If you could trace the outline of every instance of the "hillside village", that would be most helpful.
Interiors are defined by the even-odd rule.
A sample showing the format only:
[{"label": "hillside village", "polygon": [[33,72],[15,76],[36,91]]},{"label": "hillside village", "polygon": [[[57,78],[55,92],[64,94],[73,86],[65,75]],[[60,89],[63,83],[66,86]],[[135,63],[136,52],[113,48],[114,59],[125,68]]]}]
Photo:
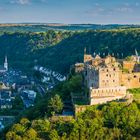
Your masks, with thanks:
[{"label": "hillside village", "polygon": [[[41,79],[37,79],[36,77],[31,76],[27,76],[27,74],[19,70],[12,69],[10,66],[9,68],[7,56],[5,56],[5,60],[3,65],[0,66],[0,129],[2,129],[6,126],[13,122],[16,116],[11,116],[10,112],[14,111],[14,104],[16,104],[17,109],[19,105],[19,101],[17,104],[16,101],[18,97],[18,101],[21,100],[20,103],[21,104],[24,106],[17,111],[19,112],[34,105],[37,96],[41,96],[42,97],[48,92],[54,88],[60,82],[62,82],[66,80],[66,77],[52,70],[39,66],[35,66],[33,70],[34,71],[36,71],[44,75],[43,76]],[[9,116],[7,111],[7,115],[5,115],[2,113],[6,110],[9,110]]]},{"label": "hillside village", "polygon": [[[75,63],[75,73],[82,75],[84,80],[83,83],[86,88],[87,86],[88,92],[86,93],[79,94],[77,93],[71,93],[71,101],[66,101],[62,114],[62,115],[67,116],[75,114],[85,110],[89,106],[107,103],[111,101],[127,102],[131,103],[133,100],[133,96],[126,89],[139,88],[140,86],[140,57],[135,50],[136,54],[132,56],[125,59],[117,59],[110,55],[103,57],[96,55],[93,56],[85,53],[83,63]],[[66,80],[66,76],[64,76],[57,72],[39,65],[34,66],[33,71],[41,73],[41,79],[36,78],[27,76],[27,75],[20,71],[12,69],[8,67],[8,61],[6,56],[5,61],[3,66],[1,66],[0,73],[1,86],[0,93],[0,109],[12,109],[14,101],[17,95],[20,96],[24,106],[24,108],[28,108],[35,105],[34,104],[37,95],[39,94],[43,97],[46,93],[46,91],[50,91],[58,84]],[[6,117],[6,121],[9,120],[9,121],[14,120],[14,115],[11,119]],[[82,104],[77,104],[78,101],[82,102]],[[4,127],[2,120],[1,126]],[[5,120],[5,118],[2,119]],[[73,107],[73,112],[72,110]]]},{"label": "hillside village", "polygon": [[[117,59],[113,56],[109,55],[103,58],[98,55],[94,56],[85,53],[84,55],[84,59],[83,63],[76,63],[75,66],[75,71],[76,73],[80,73],[82,74],[84,78],[84,82],[85,86],[89,89],[88,95],[83,95],[87,102],[85,103],[88,105],[92,105],[101,104],[116,100],[125,101],[131,101],[132,103],[133,98],[132,94],[131,94],[126,90],[128,89],[139,88],[140,86],[140,57],[138,54],[136,50],[135,51],[135,55],[128,57],[125,59]],[[78,112],[84,111],[86,107],[87,106],[83,104],[83,106],[79,106],[75,107],[75,111]],[[82,99],[84,97],[76,96],[72,93],[72,100],[74,101],[78,99],[76,98],[80,98]]]}]

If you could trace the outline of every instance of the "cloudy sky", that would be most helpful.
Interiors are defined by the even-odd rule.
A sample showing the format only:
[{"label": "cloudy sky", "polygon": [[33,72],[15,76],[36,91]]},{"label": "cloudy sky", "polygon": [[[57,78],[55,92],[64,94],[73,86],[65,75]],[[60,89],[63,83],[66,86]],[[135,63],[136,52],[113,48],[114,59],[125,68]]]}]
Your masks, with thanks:
[{"label": "cloudy sky", "polygon": [[33,22],[54,23],[89,23],[98,24],[96,23],[105,24],[140,24],[140,0],[0,0],[0,23],[12,23]]}]

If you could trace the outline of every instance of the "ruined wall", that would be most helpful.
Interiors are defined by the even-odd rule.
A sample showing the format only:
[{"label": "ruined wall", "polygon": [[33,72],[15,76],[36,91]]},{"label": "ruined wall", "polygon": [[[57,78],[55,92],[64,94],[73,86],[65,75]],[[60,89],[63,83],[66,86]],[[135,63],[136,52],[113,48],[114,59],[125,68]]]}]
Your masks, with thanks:
[{"label": "ruined wall", "polygon": [[121,85],[126,86],[127,89],[136,88],[140,88],[140,72],[136,72],[134,73],[122,73],[121,78]]},{"label": "ruined wall", "polygon": [[84,63],[91,61],[92,61],[93,58],[92,55],[84,55]]},{"label": "ruined wall", "polygon": [[86,73],[88,74],[85,74],[85,79],[87,83],[86,84],[88,88],[92,87],[97,88],[99,87],[99,74],[98,70],[96,70],[93,68],[87,68]]},{"label": "ruined wall", "polygon": [[120,70],[117,68],[104,68],[100,70],[99,73],[99,88],[109,87],[113,87],[120,86],[120,81],[119,76],[120,78],[119,73],[120,75]]},{"label": "ruined wall", "polygon": [[89,105],[75,105],[74,107],[75,115],[77,115],[79,113],[83,112],[89,107],[91,106]]},{"label": "ruined wall", "polygon": [[123,69],[126,69],[130,71],[133,71],[135,67],[136,62],[130,61],[123,61]]},{"label": "ruined wall", "polygon": [[126,87],[122,86],[118,86],[118,87],[103,88],[95,89],[91,88],[90,91],[90,105],[105,103],[109,101],[110,101],[123,98],[126,96]]},{"label": "ruined wall", "polygon": [[75,72],[78,73],[85,71],[84,70],[84,64],[82,63],[79,63],[75,64]]}]

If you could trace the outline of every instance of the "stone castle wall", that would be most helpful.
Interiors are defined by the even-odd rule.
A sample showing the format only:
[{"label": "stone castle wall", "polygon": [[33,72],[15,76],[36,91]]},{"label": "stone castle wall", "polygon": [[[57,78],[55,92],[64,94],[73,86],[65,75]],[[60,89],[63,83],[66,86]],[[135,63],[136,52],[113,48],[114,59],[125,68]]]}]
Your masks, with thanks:
[{"label": "stone castle wall", "polygon": [[99,88],[114,87],[115,87],[120,85],[120,81],[119,76],[120,72],[118,68],[103,68],[103,69],[99,71]]},{"label": "stone castle wall", "polygon": [[84,71],[84,63],[78,63],[76,64],[75,65],[75,71],[76,73],[80,73]]},{"label": "stone castle wall", "polygon": [[84,63],[91,61],[92,61],[93,58],[92,55],[84,55]]},{"label": "stone castle wall", "polygon": [[[127,61],[123,60],[117,61],[114,57],[108,56],[105,58],[101,58],[98,56],[97,55],[94,59],[91,55],[84,55],[84,67],[81,68],[78,64],[77,67],[77,72],[83,70],[84,78],[85,85],[89,88],[89,95],[88,97],[91,105],[106,103],[110,101],[124,98],[126,95],[126,89],[136,88],[140,88],[140,63],[139,63],[135,61]],[[83,110],[87,107],[80,107],[82,108],[78,108],[77,113],[79,110]]]},{"label": "stone castle wall", "polygon": [[91,88],[90,91],[90,105],[100,104],[105,103],[109,101],[110,101],[123,98],[126,96],[126,87],[122,86],[120,86],[116,87],[102,88],[95,89]]},{"label": "stone castle wall", "polygon": [[89,105],[76,105],[74,106],[75,114],[76,115],[79,113],[83,112],[89,107],[91,106]]},{"label": "stone castle wall", "polygon": [[140,88],[140,72],[136,72],[134,73],[122,73],[121,76],[121,85],[126,86],[127,89],[136,88]]},{"label": "stone castle wall", "polygon": [[99,87],[99,74],[98,70],[94,70],[90,68],[87,69],[87,74],[85,75],[85,79],[87,83],[86,84],[88,88],[92,87],[97,88]]},{"label": "stone castle wall", "polygon": [[123,68],[129,70],[129,71],[133,71],[133,70],[135,66],[136,62],[130,61],[123,61]]}]

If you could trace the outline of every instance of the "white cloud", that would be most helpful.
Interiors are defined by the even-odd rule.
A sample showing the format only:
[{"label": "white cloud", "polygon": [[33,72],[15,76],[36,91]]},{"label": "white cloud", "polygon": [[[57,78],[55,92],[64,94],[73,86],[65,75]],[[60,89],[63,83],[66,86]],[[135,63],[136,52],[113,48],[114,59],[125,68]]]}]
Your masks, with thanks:
[{"label": "white cloud", "polygon": [[11,0],[10,3],[15,4],[19,4],[24,5],[29,4],[31,0]]},{"label": "white cloud", "polygon": [[41,2],[46,2],[48,0],[41,0]]},{"label": "white cloud", "polygon": [[124,3],[125,6],[130,6],[130,4],[128,3]]},{"label": "white cloud", "polygon": [[95,6],[99,6],[100,4],[99,3],[95,3]]},{"label": "white cloud", "polygon": [[121,8],[117,8],[116,11],[121,12],[133,12],[133,9],[129,7],[119,7]]},{"label": "white cloud", "polygon": [[138,2],[134,4],[137,6],[139,6],[140,4]]},{"label": "white cloud", "polygon": [[29,0],[19,0],[19,3],[22,4],[29,4]]}]

